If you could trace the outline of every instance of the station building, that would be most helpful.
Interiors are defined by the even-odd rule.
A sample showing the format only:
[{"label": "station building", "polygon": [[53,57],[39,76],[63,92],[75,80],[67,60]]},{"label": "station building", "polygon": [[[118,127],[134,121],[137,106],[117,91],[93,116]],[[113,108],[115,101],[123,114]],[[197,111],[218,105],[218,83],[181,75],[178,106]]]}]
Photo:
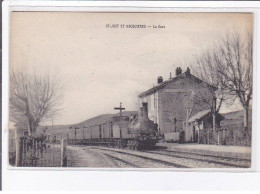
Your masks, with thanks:
[{"label": "station building", "polygon": [[[167,80],[163,82],[163,78],[159,76],[157,81],[157,85],[138,95],[139,101],[139,106],[143,113],[143,114],[147,114],[148,118],[158,125],[158,133],[164,136],[165,140],[169,140],[178,142],[180,137],[180,131],[184,131],[184,142],[197,142],[198,130],[207,127],[212,127],[212,122],[207,122],[212,120],[212,116],[209,104],[213,98],[214,95],[217,88],[205,82],[193,75],[191,73],[189,68],[183,73],[181,68],[179,66],[176,70],[175,77],[171,77]],[[219,125],[220,119],[217,118],[216,125]],[[204,126],[202,125],[204,120]]]}]

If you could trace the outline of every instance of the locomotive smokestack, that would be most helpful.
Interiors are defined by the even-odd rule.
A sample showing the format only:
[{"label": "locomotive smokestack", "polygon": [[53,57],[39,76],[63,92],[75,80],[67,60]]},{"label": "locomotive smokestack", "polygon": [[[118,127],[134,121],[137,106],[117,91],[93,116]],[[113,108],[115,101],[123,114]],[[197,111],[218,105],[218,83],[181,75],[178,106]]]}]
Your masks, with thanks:
[{"label": "locomotive smokestack", "polygon": [[157,80],[158,85],[159,84],[163,82],[163,77],[161,76],[159,76]]}]

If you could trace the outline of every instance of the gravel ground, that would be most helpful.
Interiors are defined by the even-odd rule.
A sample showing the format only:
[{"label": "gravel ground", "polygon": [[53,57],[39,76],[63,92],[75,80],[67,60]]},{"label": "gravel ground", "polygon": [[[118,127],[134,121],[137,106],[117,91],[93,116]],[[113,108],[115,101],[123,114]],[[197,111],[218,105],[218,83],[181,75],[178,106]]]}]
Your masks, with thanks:
[{"label": "gravel ground", "polygon": [[68,167],[81,167],[100,168],[114,168],[118,166],[113,162],[113,161],[103,154],[91,149],[91,148],[84,146],[86,147],[80,146],[68,146]]}]

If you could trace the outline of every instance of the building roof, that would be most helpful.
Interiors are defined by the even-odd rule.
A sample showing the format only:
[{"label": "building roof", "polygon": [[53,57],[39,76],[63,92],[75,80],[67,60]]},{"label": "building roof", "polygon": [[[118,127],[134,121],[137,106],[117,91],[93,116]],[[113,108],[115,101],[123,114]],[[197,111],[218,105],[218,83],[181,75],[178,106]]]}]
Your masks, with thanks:
[{"label": "building roof", "polygon": [[207,83],[202,80],[191,74],[186,71],[186,72],[183,73],[175,77],[161,83],[138,95],[138,97],[143,97],[154,93],[168,84],[174,82],[178,80],[186,77],[190,77],[194,79],[199,83],[204,83],[206,86],[215,90],[217,89],[216,87]]},{"label": "building roof", "polygon": [[202,118],[207,115],[212,111],[210,110],[203,110],[205,111],[201,111],[197,113],[190,118],[189,119],[188,121],[189,123],[197,120]]}]

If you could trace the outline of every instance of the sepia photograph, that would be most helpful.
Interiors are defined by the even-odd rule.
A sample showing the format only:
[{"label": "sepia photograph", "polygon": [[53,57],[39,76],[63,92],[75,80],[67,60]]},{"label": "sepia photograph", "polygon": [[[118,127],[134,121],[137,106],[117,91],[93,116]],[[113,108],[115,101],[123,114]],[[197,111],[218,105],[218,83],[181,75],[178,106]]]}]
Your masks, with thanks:
[{"label": "sepia photograph", "polygon": [[45,169],[55,168],[110,169],[243,169],[250,169],[252,165],[252,120],[253,72],[254,14],[249,12],[138,12],[57,12],[53,11],[43,12],[15,11],[10,14],[9,86],[8,154],[9,168],[26,167],[35,167]]}]

